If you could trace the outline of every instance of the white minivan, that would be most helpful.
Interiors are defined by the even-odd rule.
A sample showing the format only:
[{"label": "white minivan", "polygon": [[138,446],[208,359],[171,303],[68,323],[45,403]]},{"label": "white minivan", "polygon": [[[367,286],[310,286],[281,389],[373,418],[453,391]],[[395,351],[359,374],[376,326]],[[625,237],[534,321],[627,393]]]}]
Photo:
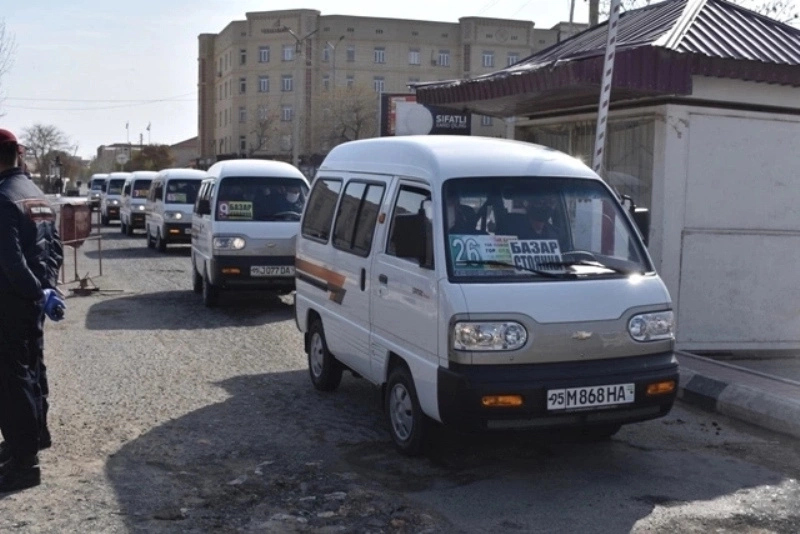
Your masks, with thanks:
[{"label": "white minivan", "polygon": [[133,175],[129,172],[112,172],[107,177],[105,186],[100,199],[100,206],[101,222],[103,226],[108,226],[112,220],[119,220],[120,214],[120,209],[122,197],[122,193],[126,180]]},{"label": "white minivan", "polygon": [[92,211],[99,211],[101,198],[107,182],[108,174],[106,173],[96,173],[91,176],[89,182],[87,195]]},{"label": "white minivan", "polygon": [[182,243],[187,244],[191,242],[192,212],[202,180],[209,176],[204,172],[196,169],[180,168],[160,170],[152,180],[145,207],[145,231],[148,247],[155,248],[160,252],[165,252],[168,244],[173,243]]},{"label": "white minivan", "polygon": [[120,218],[121,232],[132,237],[134,229],[145,229],[145,206],[150,186],[152,180],[158,173],[154,171],[133,171],[130,178],[126,182],[124,186],[120,204]]},{"label": "white minivan", "polygon": [[588,439],[607,439],[623,424],[665,416],[677,396],[678,366],[674,352],[673,312],[669,293],[654,268],[633,218],[607,184],[579,160],[551,149],[518,141],[460,136],[411,136],[355,141],[339,145],[328,154],[317,173],[302,220],[296,255],[296,322],[304,336],[311,380],[318,390],[335,390],[345,368],[382,388],[382,399],[392,439],[402,454],[421,453],[431,421],[476,430],[571,427]]},{"label": "white minivan", "polygon": [[217,162],[206,171],[210,177],[203,182],[195,206],[192,224],[192,266],[194,291],[202,293],[205,306],[216,306],[221,291],[236,289],[266,289],[281,293],[293,290],[295,286],[295,243],[301,216],[309,187],[307,180],[297,168],[287,163],[276,161],[240,159]]}]

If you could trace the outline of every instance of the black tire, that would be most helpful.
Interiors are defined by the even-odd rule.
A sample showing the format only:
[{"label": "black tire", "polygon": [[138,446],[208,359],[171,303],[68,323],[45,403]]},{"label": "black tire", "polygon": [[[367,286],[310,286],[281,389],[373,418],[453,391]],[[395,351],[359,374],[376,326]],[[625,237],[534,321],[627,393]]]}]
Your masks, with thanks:
[{"label": "black tire", "polygon": [[167,244],[165,240],[162,238],[160,230],[156,233],[155,248],[160,252],[166,252],[167,248]]},{"label": "black tire", "polygon": [[134,233],[133,228],[130,224],[126,224],[125,227],[125,234],[128,236],[133,236]]},{"label": "black tire", "polygon": [[397,450],[402,454],[408,456],[419,456],[423,451],[430,424],[429,420],[421,409],[412,376],[408,368],[404,364],[394,368],[391,372],[386,386],[384,402],[384,412],[386,416],[391,437]]},{"label": "black tire", "polygon": [[123,220],[121,218],[120,225],[120,230],[122,234],[126,234],[127,236],[126,226]]},{"label": "black tire", "polygon": [[146,229],[146,233],[147,247],[151,249],[155,248],[154,247],[154,243],[152,237],[150,233],[149,227],[147,228]]},{"label": "black tire", "polygon": [[195,293],[202,294],[203,290],[203,278],[197,270],[195,263],[192,260],[192,268],[193,276],[192,274],[193,286],[193,290]]},{"label": "black tire", "polygon": [[211,308],[215,307],[219,304],[220,290],[209,281],[207,275],[202,277],[202,292],[203,302],[206,307]]},{"label": "black tire", "polygon": [[323,326],[320,320],[315,320],[312,324],[309,330],[309,346],[307,351],[309,372],[312,383],[317,390],[322,391],[334,391],[339,385],[342,378],[343,367],[329,351],[325,337]]},{"label": "black tire", "polygon": [[587,442],[599,442],[608,440],[620,430],[621,426],[620,424],[604,424],[602,425],[595,425],[582,428],[580,434],[580,440]]},{"label": "black tire", "polygon": [[101,216],[101,224],[104,226],[109,226],[109,218],[104,214],[102,215]]}]

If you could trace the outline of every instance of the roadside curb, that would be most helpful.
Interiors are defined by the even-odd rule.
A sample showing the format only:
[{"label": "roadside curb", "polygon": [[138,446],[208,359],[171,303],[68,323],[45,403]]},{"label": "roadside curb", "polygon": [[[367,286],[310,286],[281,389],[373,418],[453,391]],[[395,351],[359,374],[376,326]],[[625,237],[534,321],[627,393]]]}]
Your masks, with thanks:
[{"label": "roadside curb", "polygon": [[[766,429],[800,438],[800,398],[778,393],[766,383],[769,379],[749,373],[745,370],[734,366],[722,364],[706,359],[703,365],[706,369],[700,371],[693,368],[694,361],[698,356],[679,353],[680,365],[680,381],[678,391],[678,397],[681,401],[743,421]],[[749,380],[759,384],[747,384]],[[719,368],[719,373],[714,372],[715,367]],[[785,386],[776,379],[778,385]]]}]

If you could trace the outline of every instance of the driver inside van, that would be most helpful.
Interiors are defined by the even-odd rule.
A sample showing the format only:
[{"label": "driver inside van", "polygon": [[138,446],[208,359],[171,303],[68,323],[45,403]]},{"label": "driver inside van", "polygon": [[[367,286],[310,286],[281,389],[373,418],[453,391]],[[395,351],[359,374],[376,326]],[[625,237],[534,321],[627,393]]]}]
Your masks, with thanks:
[{"label": "driver inside van", "polygon": [[448,226],[448,232],[451,234],[457,234],[464,235],[481,233],[476,228],[478,218],[474,210],[468,205],[461,204],[459,196],[453,187],[449,187],[445,197],[445,201],[447,212],[446,214]]},{"label": "driver inside van", "polygon": [[545,197],[537,197],[527,201],[526,212],[527,225],[518,235],[519,239],[536,240],[559,240],[558,232],[551,222],[553,212],[552,205],[549,199]]}]

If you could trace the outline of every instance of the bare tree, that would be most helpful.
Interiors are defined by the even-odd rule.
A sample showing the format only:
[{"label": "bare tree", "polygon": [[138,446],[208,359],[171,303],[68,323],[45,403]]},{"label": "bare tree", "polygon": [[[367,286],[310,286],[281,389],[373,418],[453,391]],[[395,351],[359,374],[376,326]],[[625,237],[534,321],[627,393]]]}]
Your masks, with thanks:
[{"label": "bare tree", "polygon": [[351,87],[335,88],[324,93],[318,98],[315,111],[318,141],[325,153],[337,145],[347,141],[375,137],[378,133],[378,96],[371,86],[364,85]]},{"label": "bare tree", "polygon": [[[795,24],[800,21],[800,12],[798,9],[797,0],[728,0],[734,3],[784,23]],[[622,11],[640,8],[652,4],[658,3],[658,0],[621,0],[621,9]],[[600,0],[600,12],[603,17],[607,19],[609,13],[611,0]]]},{"label": "bare tree", "polygon": [[68,153],[72,148],[66,134],[57,127],[53,125],[37,124],[23,130],[22,141],[26,148],[26,155],[32,157],[35,163],[35,168],[33,172],[38,172],[42,177],[44,182],[49,184],[49,179],[44,178],[50,175],[51,165],[55,164],[55,157],[58,153],[67,151]]},{"label": "bare tree", "polygon": [[253,140],[250,142],[248,148],[248,157],[252,157],[258,153],[269,153],[270,145],[273,145],[287,127],[281,125],[280,118],[277,111],[269,108],[265,105],[260,105],[257,110],[257,115],[251,132]]},{"label": "bare tree", "polygon": [[[2,81],[4,77],[10,70],[13,64],[13,60],[16,47],[15,41],[13,36],[6,28],[5,21],[0,19],[0,103],[2,103]],[[0,116],[5,115],[0,112]]]}]

